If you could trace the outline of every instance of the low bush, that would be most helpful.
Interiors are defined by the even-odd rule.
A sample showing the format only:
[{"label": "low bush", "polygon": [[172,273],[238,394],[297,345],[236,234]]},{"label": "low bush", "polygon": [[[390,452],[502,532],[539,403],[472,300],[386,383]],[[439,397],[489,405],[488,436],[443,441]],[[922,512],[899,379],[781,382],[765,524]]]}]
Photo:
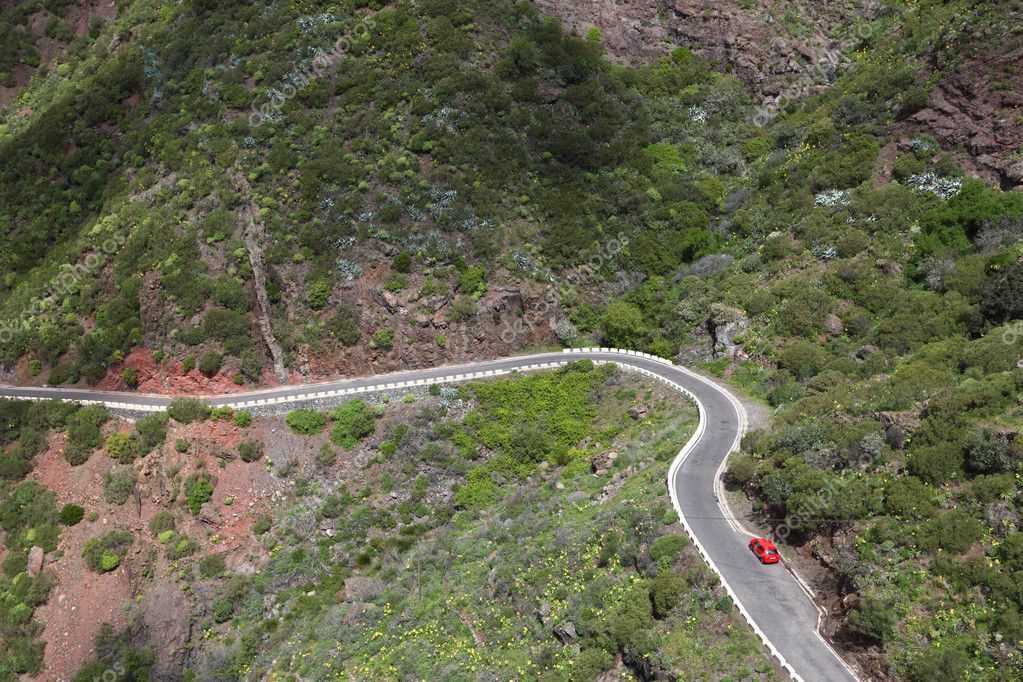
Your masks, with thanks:
[{"label": "low bush", "polygon": [[346,449],[350,449],[367,437],[373,434],[375,430],[375,416],[371,407],[365,402],[361,400],[352,400],[337,407],[330,415],[333,422],[331,430],[331,441]]},{"label": "low bush", "polygon": [[226,567],[225,562],[225,557],[221,554],[212,554],[203,558],[199,563],[199,572],[202,577],[207,578],[217,578],[223,573]]},{"label": "low bush", "polygon": [[684,580],[670,570],[664,570],[654,579],[650,589],[650,597],[655,617],[661,619],[667,617],[676,606],[680,603],[682,595],[688,590]]},{"label": "low bush", "polygon": [[137,482],[135,474],[132,468],[124,465],[119,465],[104,474],[102,485],[104,496],[107,502],[119,505],[124,504],[135,491]]},{"label": "low bush", "polygon": [[238,444],[238,453],[243,462],[249,463],[257,461],[262,458],[264,451],[264,447],[262,442],[254,439],[247,439]]},{"label": "low bush", "polygon": [[207,472],[197,472],[190,475],[185,482],[185,490],[187,506],[193,516],[197,516],[200,512],[203,504],[209,501],[212,497],[216,481],[214,477]]},{"label": "low bush", "polygon": [[66,526],[73,526],[79,523],[84,517],[85,513],[84,508],[78,505],[68,503],[60,511],[58,515],[62,524]]},{"label": "low bush", "polygon": [[289,412],[286,418],[286,422],[290,429],[295,433],[303,435],[314,435],[320,433],[324,428],[326,421],[325,415],[319,412],[309,409],[301,408]]},{"label": "low bush", "polygon": [[166,510],[159,510],[149,522],[149,529],[152,534],[158,536],[167,531],[171,531],[175,530],[176,523],[173,514]]},{"label": "low bush", "polygon": [[179,397],[173,399],[167,409],[167,414],[170,418],[183,424],[188,424],[199,421],[204,421],[209,418],[211,411],[210,407],[198,399],[194,398],[185,398]]},{"label": "low bush", "polygon": [[82,554],[86,564],[91,570],[98,572],[108,572],[117,568],[129,549],[133,540],[131,534],[125,531],[112,530],[107,532],[101,536],[87,540],[84,546]]}]

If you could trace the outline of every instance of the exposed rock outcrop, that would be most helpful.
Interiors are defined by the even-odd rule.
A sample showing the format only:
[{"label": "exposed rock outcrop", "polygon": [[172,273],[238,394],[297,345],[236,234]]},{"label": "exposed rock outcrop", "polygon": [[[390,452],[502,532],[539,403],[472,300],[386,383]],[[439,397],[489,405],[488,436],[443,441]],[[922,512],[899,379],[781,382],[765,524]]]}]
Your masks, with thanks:
[{"label": "exposed rock outcrop", "polygon": [[682,46],[733,70],[745,84],[768,99],[784,96],[794,83],[798,90],[823,86],[843,63],[837,55],[843,42],[856,40],[856,35],[844,35],[834,30],[853,17],[872,16],[876,11],[876,3],[869,0],[847,3],[824,0],[812,3],[792,3],[779,0],[743,7],[739,0],[669,0],[662,2],[650,0],[536,0],[540,10],[562,18],[568,29],[582,35],[594,27],[600,30],[604,46],[618,60],[633,63],[647,62]]}]

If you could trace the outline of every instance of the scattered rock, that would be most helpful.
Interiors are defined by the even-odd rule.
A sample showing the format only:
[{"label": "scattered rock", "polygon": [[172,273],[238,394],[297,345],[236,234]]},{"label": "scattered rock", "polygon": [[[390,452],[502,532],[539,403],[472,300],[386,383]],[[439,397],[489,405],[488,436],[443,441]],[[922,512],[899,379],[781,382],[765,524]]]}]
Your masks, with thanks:
[{"label": "scattered rock", "polygon": [[885,440],[892,448],[902,448],[911,434],[918,428],[920,422],[914,413],[898,412],[880,412],[873,415],[881,424],[885,431]]},{"label": "scattered rock", "polygon": [[600,476],[607,472],[613,465],[619,454],[615,451],[608,451],[593,456],[591,459],[591,470],[594,475]]},{"label": "scattered rock", "polygon": [[38,546],[32,546],[29,552],[28,559],[27,574],[31,577],[36,577],[41,571],[43,567],[45,555],[44,550]]},{"label": "scattered rock", "polygon": [[825,328],[829,336],[834,337],[838,337],[843,335],[845,331],[842,321],[835,314],[829,314],[824,317],[823,322]]},{"label": "scattered rock", "polygon": [[371,600],[377,596],[383,591],[384,587],[383,581],[377,578],[354,576],[345,580],[344,589],[343,601],[348,601],[363,602]]},{"label": "scattered rock", "polygon": [[571,644],[578,640],[578,634],[573,622],[567,622],[565,625],[556,626],[553,630],[553,634],[564,644]]}]

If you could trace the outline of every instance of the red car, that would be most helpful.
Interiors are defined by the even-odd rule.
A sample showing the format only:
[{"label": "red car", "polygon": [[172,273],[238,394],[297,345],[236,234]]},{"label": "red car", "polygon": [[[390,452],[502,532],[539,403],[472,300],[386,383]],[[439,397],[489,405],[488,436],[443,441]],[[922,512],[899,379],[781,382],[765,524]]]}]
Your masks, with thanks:
[{"label": "red car", "polygon": [[773,564],[780,562],[780,555],[775,545],[769,540],[765,538],[753,538],[749,544],[750,549],[759,559],[764,564]]}]

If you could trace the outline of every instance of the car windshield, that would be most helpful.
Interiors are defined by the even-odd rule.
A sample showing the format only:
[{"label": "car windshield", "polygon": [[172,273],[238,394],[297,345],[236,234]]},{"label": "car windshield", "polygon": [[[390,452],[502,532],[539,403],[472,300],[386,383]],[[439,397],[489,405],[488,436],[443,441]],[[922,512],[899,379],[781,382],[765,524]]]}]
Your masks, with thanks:
[{"label": "car windshield", "polygon": [[766,552],[769,555],[774,555],[778,554],[777,550],[773,549],[771,549]]}]

